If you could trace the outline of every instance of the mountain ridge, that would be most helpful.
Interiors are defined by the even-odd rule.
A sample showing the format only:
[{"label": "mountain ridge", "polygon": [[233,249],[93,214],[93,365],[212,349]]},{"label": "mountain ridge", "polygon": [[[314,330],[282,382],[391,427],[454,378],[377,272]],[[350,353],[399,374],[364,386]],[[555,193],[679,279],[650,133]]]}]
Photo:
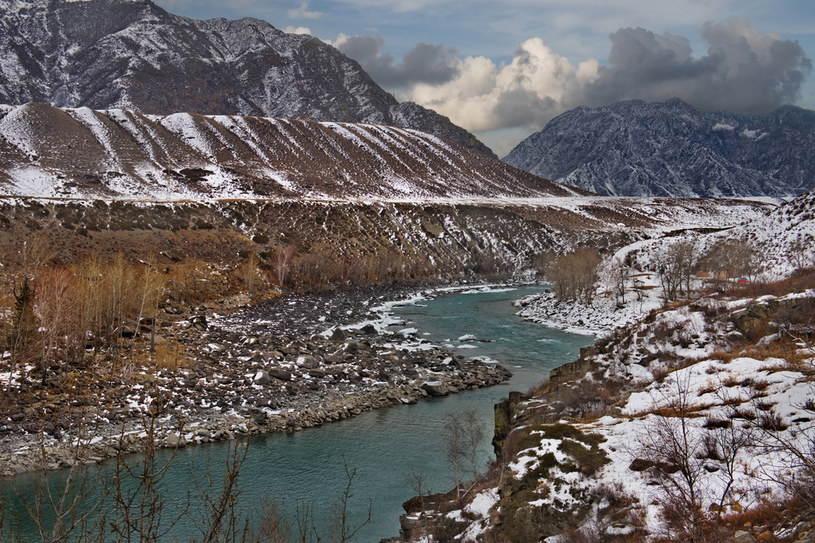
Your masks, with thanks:
[{"label": "mountain ridge", "polygon": [[185,113],[157,116],[119,109],[100,111],[85,108],[61,109],[42,103],[30,103],[20,106],[0,106],[0,192],[7,195],[70,198],[139,198],[147,200],[249,198],[337,198],[416,199],[568,196],[582,193],[526,173],[485,155],[424,132],[382,125],[326,122],[246,116],[205,115]]},{"label": "mountain ridge", "polygon": [[232,21],[220,18],[201,21],[169,13],[148,0],[96,0],[69,2],[58,0],[11,0],[6,14],[0,20],[0,103],[46,102],[58,107],[123,108],[150,114],[166,115],[178,112],[296,118],[326,121],[386,124],[429,132],[495,157],[494,153],[473,135],[452,123],[448,118],[409,102],[401,103],[375,83],[359,64],[313,36],[288,34],[259,19],[245,18]]},{"label": "mountain ridge", "polygon": [[783,106],[766,114],[738,114],[727,112],[702,112],[677,98],[665,102],[647,103],[640,100],[631,100],[597,108],[579,107],[556,117],[542,130],[530,136],[513,149],[503,161],[534,174],[605,195],[709,197],[792,196],[815,188],[815,112],[792,106]]}]

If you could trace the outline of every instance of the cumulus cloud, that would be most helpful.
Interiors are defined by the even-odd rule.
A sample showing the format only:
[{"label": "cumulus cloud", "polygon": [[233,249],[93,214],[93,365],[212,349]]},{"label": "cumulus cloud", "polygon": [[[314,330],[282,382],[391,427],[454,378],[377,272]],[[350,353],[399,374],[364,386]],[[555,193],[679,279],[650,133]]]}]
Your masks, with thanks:
[{"label": "cumulus cloud", "polygon": [[493,131],[505,134],[522,129],[527,133],[541,128],[554,116],[579,105],[600,106],[626,99],[661,101],[677,97],[703,110],[725,109],[740,112],[762,112],[795,100],[813,64],[799,44],[774,34],[763,34],[737,19],[717,24],[706,23],[700,33],[709,46],[705,55],[695,58],[688,38],[668,33],[658,34],[642,28],[622,28],[610,35],[611,45],[607,66],[591,59],[575,64],[551,49],[539,38],[528,39],[519,46],[509,62],[499,64],[486,57],[459,57],[455,49],[439,45],[419,44],[399,61],[381,52],[385,43],[380,36],[340,36],[335,44],[341,51],[360,62],[376,81],[388,89],[398,90],[400,99],[413,101],[449,117],[455,123],[481,135]]},{"label": "cumulus cloud", "polygon": [[376,82],[387,88],[398,89],[421,83],[434,84],[441,84],[455,77],[460,63],[457,50],[448,46],[420,43],[407,53],[398,64],[391,55],[381,53],[385,41],[379,35],[348,36],[341,34],[332,44],[342,52],[360,63]]},{"label": "cumulus cloud", "polygon": [[460,60],[456,76],[441,84],[418,84],[401,96],[431,108],[451,118],[454,122],[474,131],[489,131],[521,126],[538,127],[564,110],[564,106],[581,87],[597,75],[598,61],[590,60],[575,66],[566,59],[553,51],[538,38],[532,38],[521,44],[508,64],[498,65],[486,57],[471,57]]},{"label": "cumulus cloud", "polygon": [[323,13],[318,11],[313,11],[309,10],[309,6],[307,2],[302,2],[298,8],[289,10],[287,13],[289,18],[296,19],[316,19],[322,17]]},{"label": "cumulus cloud", "polygon": [[287,26],[282,30],[287,33],[294,34],[311,35],[312,33],[309,27],[301,27]]},{"label": "cumulus cloud", "polygon": [[689,41],[684,37],[667,34],[658,35],[642,28],[623,28],[609,36],[612,43],[608,66],[600,67],[597,78],[584,88],[580,101],[590,105],[601,105],[633,97],[649,100],[663,100],[676,96],[704,110],[725,109],[743,112],[763,112],[798,98],[803,81],[813,66],[798,42],[786,40],[775,34],[762,34],[739,20],[730,20],[720,24],[705,23],[701,35],[709,44],[707,55],[693,59]]}]

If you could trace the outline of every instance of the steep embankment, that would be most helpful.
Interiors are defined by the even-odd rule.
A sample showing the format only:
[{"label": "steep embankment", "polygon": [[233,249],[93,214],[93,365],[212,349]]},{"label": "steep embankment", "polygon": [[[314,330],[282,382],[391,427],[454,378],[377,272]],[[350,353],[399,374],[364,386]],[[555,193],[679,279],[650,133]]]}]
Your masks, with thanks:
[{"label": "steep embankment", "polygon": [[6,256],[5,264],[12,267],[22,261],[24,244],[40,243],[45,253],[63,263],[88,255],[106,257],[119,252],[130,258],[166,263],[191,260],[230,266],[244,262],[252,252],[275,279],[281,251],[288,248],[291,270],[314,259],[331,279],[338,279],[332,267],[364,263],[365,269],[380,269],[370,276],[372,282],[412,277],[439,278],[471,274],[515,274],[532,267],[534,256],[547,252],[563,252],[582,244],[610,250],[679,226],[694,227],[724,226],[762,215],[766,206],[734,201],[639,200],[596,198],[548,199],[525,203],[437,203],[220,201],[207,204],[187,202],[161,203],[113,201],[76,202],[11,198],[0,201],[0,246]]},{"label": "steep embankment", "polygon": [[[523,301],[523,314],[529,318],[575,326],[575,318],[585,319],[584,328],[606,327],[604,337],[593,346],[582,350],[579,359],[552,371],[549,380],[527,394],[515,392],[495,408],[497,463],[460,502],[451,495],[425,500],[426,511],[417,499],[407,503],[402,532],[406,541],[440,541],[458,536],[462,541],[537,542],[603,541],[632,543],[644,541],[809,542],[815,530],[812,496],[815,404],[815,294],[815,248],[798,243],[812,232],[812,194],[797,198],[744,225],[717,233],[642,241],[620,250],[618,264],[645,265],[641,270],[622,267],[616,273],[625,289],[624,297],[609,290],[593,309],[538,296]],[[727,256],[724,251],[706,257],[705,253],[721,241],[744,244],[758,268],[787,278],[775,283],[740,283],[710,274]],[[665,303],[659,275],[671,272],[657,262],[679,244],[686,244],[702,277],[691,276],[692,299]]]}]

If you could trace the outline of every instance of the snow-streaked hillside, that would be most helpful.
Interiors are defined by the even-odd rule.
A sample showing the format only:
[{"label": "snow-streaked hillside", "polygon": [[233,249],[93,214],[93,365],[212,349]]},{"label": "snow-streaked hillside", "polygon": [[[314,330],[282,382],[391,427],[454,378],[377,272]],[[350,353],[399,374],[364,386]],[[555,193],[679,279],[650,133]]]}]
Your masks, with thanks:
[{"label": "snow-streaked hillside", "polygon": [[0,107],[0,192],[9,195],[86,198],[91,197],[151,199],[195,199],[279,197],[419,199],[445,197],[534,197],[575,195],[572,191],[427,133],[389,126],[232,116],[208,116],[180,113],[164,116],[146,115],[127,110],[61,109],[37,102],[24,105]]},{"label": "snow-streaked hillside", "polygon": [[542,130],[521,142],[504,159],[507,163],[552,180],[606,195],[709,197],[768,196],[791,196],[815,188],[815,112],[791,106],[784,106],[764,115],[745,115],[726,112],[702,112],[675,98],[663,103],[647,103],[638,100],[626,101],[598,108],[579,107],[555,118]]},{"label": "snow-streaked hillside", "polygon": [[764,217],[756,221],[748,223],[734,230],[733,234],[743,238],[756,245],[765,269],[774,277],[785,277],[797,269],[815,265],[815,191],[810,191],[791,200],[772,210]]},{"label": "snow-streaked hillside", "polygon": [[410,102],[401,103],[375,83],[360,65],[317,37],[286,33],[260,19],[248,18],[232,21],[220,18],[202,21],[170,14],[149,0],[100,0],[86,1],[44,0],[3,0],[0,8],[0,103],[21,104],[36,100],[60,107],[119,108],[162,115],[185,111],[205,114],[248,115],[393,125],[428,132],[494,157],[493,153],[473,135],[441,115]]},{"label": "snow-streaked hillside", "polygon": [[815,266],[815,191],[811,191],[775,207],[767,207],[764,214],[757,214],[730,229],[711,233],[687,232],[684,236],[640,241],[620,250],[615,256],[620,262],[633,257],[641,270],[653,272],[657,271],[657,258],[673,244],[687,240],[693,244],[696,262],[710,254],[718,244],[735,241],[745,242],[754,254],[751,274],[762,280],[776,280],[789,277],[798,270]]},{"label": "snow-streaked hillside", "polygon": [[[457,539],[473,542],[482,540],[566,542],[575,541],[692,541],[688,531],[702,528],[716,534],[710,541],[757,541],[762,531],[778,537],[777,541],[809,542],[807,517],[790,507],[801,489],[811,488],[812,447],[815,442],[815,348],[811,340],[815,290],[810,288],[785,294],[754,297],[706,297],[678,306],[655,309],[646,318],[622,327],[582,352],[579,360],[553,371],[552,381],[512,407],[512,430],[500,436],[503,449],[499,469],[484,477],[464,500],[430,512],[427,517],[454,519]],[[413,512],[405,521],[416,527],[408,541],[438,541],[422,532],[422,519]],[[762,508],[783,509],[785,515],[763,518]],[[671,514],[682,505],[685,517]]]}]

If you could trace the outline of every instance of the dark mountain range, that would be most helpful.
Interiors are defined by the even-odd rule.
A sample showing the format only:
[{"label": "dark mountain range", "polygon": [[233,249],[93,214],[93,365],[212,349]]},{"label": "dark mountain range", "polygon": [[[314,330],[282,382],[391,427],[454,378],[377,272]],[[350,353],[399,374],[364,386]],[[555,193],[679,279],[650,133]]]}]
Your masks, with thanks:
[{"label": "dark mountain range", "polygon": [[425,131],[493,156],[492,152],[468,132],[450,122],[448,118],[409,102],[401,103],[377,85],[357,63],[315,37],[283,33],[265,21],[247,18],[234,21],[219,19],[200,21],[171,14],[147,0],[3,0],[0,22],[0,103],[18,105],[32,101],[48,103],[59,107],[122,108],[150,114],[166,115],[178,112],[294,118],[328,121],[383,124]]},{"label": "dark mountain range", "polygon": [[744,115],[725,112],[702,112],[677,99],[661,103],[646,103],[642,101],[627,101],[600,108],[580,107],[565,113],[552,120],[544,129],[523,141],[504,158],[506,162],[534,174],[605,195],[638,196],[740,197],[745,196],[790,196],[815,188],[815,112],[792,106],[784,106],[764,115]]}]

